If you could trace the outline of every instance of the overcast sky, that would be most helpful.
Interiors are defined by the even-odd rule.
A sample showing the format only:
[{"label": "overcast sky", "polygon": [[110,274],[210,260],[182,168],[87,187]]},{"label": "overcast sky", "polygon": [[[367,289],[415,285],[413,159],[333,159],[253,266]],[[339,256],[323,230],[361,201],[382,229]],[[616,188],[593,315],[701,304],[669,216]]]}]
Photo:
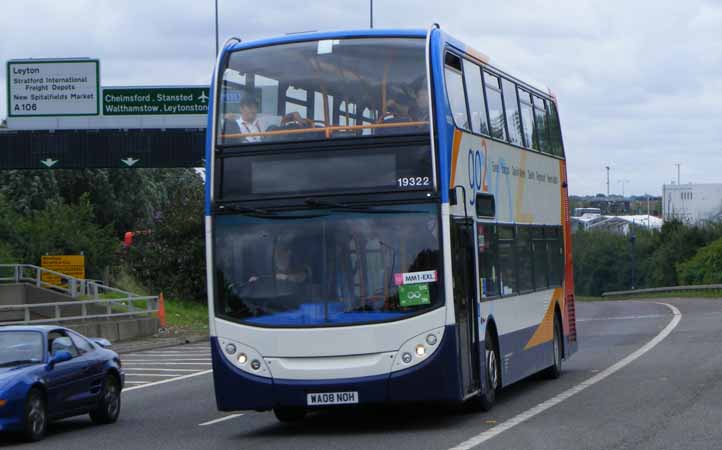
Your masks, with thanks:
[{"label": "overcast sky", "polygon": [[[592,194],[605,191],[605,165],[612,168],[611,192],[621,192],[621,180],[627,180],[625,194],[661,193],[661,186],[676,177],[675,163],[681,163],[682,182],[722,182],[722,2],[650,0],[621,1],[557,0],[552,1],[512,0],[443,1],[375,0],[375,27],[380,28],[426,28],[432,21],[517,74],[528,75],[550,87],[558,97],[568,160],[571,194]],[[12,2],[3,0],[0,9],[0,62],[15,58],[88,56],[101,59],[101,85],[208,84],[214,58],[213,0],[27,0]],[[278,0],[220,0],[220,39],[236,34],[245,41],[297,31],[368,28],[368,0],[324,0],[302,1]],[[6,116],[5,67],[0,74],[0,118]]]}]

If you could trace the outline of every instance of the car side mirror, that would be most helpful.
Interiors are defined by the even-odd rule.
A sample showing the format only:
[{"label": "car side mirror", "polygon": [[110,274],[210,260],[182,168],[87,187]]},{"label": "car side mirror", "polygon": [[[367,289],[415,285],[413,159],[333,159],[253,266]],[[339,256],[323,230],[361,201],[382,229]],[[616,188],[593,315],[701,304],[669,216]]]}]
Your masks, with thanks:
[{"label": "car side mirror", "polygon": [[72,355],[67,351],[61,351],[56,352],[51,358],[48,364],[47,369],[51,369],[57,364],[63,362],[68,361],[72,359]]},{"label": "car side mirror", "polygon": [[112,345],[110,341],[106,339],[102,338],[92,338],[91,340],[100,347],[108,349],[112,347]]}]

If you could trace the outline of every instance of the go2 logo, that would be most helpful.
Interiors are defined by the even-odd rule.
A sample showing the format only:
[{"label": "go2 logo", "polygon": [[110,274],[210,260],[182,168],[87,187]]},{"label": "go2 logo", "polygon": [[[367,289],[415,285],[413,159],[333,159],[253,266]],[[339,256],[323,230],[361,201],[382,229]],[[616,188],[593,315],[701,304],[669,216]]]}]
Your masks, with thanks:
[{"label": "go2 logo", "polygon": [[467,159],[468,182],[472,192],[470,203],[474,207],[477,192],[488,192],[487,173],[488,147],[486,141],[482,139],[481,150],[477,150],[469,149]]}]

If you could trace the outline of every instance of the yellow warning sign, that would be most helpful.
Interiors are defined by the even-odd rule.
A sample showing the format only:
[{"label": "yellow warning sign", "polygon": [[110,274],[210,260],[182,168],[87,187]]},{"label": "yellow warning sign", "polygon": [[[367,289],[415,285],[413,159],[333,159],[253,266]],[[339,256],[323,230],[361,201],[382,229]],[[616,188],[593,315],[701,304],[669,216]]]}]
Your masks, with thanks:
[{"label": "yellow warning sign", "polygon": [[[57,255],[53,256],[41,256],[41,266],[46,269],[61,273],[69,276],[81,279],[85,279],[85,259],[83,255]],[[64,284],[59,276],[51,274],[43,273],[41,277],[43,282],[56,285]]]}]

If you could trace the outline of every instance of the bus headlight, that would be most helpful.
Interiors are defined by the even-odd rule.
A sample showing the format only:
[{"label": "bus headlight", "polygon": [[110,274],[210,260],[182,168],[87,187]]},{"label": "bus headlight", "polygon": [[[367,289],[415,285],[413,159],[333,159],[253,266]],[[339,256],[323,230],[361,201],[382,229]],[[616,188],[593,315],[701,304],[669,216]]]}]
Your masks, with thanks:
[{"label": "bus headlight", "polygon": [[262,354],[253,348],[243,343],[230,339],[219,337],[218,342],[217,353],[236,368],[247,373],[251,373],[256,376],[271,378],[272,376],[270,365],[266,362]]},{"label": "bus headlight", "polygon": [[446,328],[442,326],[422,333],[408,340],[401,345],[397,351],[392,367],[392,371],[404,370],[428,360],[442,346],[440,345]]}]

